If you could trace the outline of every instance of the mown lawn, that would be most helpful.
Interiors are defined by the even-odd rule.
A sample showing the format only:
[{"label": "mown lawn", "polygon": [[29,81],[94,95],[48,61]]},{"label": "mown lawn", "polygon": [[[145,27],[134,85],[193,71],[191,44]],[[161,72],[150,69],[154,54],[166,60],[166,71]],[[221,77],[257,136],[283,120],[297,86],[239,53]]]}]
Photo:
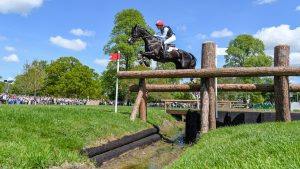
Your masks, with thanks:
[{"label": "mown lawn", "polygon": [[206,169],[217,168],[223,169],[226,168],[230,169],[237,168],[259,168],[263,169],[272,168],[276,169],[281,168],[293,169],[300,168],[300,121],[295,122],[285,123],[267,123],[256,125],[244,125],[233,127],[219,128],[204,135],[198,142],[198,143],[188,148],[181,158],[166,168],[185,169],[208,168]]},{"label": "mown lawn", "polygon": [[[139,120],[133,122],[129,120],[129,115],[132,107],[119,107],[119,113],[113,113],[113,107],[105,106],[96,107],[80,106],[18,106],[0,105],[0,168],[45,168],[51,166],[58,166],[65,162],[74,163],[89,163],[87,158],[79,154],[80,149],[91,144],[97,140],[110,136],[119,137],[126,134],[135,132],[151,126],[149,123],[144,123]],[[150,123],[159,125],[166,121],[170,121],[174,120],[171,116],[167,115],[162,109],[156,108],[149,108],[148,119]]]}]

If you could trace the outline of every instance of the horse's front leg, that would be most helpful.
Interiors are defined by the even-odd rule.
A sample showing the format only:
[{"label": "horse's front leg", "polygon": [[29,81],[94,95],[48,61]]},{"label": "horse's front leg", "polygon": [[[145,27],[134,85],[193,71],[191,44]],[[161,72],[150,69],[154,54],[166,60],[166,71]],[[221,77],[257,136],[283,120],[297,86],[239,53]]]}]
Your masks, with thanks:
[{"label": "horse's front leg", "polygon": [[137,59],[140,65],[142,65],[144,61],[143,59],[144,57],[143,58],[143,53],[141,50],[137,55]]},{"label": "horse's front leg", "polygon": [[[151,57],[154,57],[151,55],[147,55],[150,53],[145,54],[144,52],[142,56],[144,58],[142,60],[144,64],[148,67],[150,67],[150,61]],[[146,60],[146,58],[147,58],[147,59]]]}]

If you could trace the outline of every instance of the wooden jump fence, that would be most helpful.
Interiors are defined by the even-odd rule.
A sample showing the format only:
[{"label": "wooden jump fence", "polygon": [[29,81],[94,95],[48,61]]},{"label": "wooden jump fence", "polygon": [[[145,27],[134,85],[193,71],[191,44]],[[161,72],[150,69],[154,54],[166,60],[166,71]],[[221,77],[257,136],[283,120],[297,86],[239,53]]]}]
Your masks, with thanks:
[{"label": "wooden jump fence", "polygon": [[[147,117],[147,101],[146,92],[170,92],[181,91],[185,92],[196,91],[200,91],[200,105],[201,121],[200,132],[205,133],[210,129],[216,128],[215,105],[215,77],[249,77],[274,76],[274,84],[221,84],[217,85],[217,89],[221,91],[249,91],[274,92],[275,98],[276,121],[291,121],[290,105],[289,96],[289,91],[300,91],[300,85],[290,85],[289,82],[288,76],[300,76],[300,67],[289,67],[289,51],[290,49],[288,45],[279,45],[274,48],[274,67],[253,67],[217,68],[215,67],[216,49],[216,44],[212,42],[207,42],[202,44],[201,69],[169,70],[130,71],[121,71],[117,73],[117,77],[123,79],[128,79],[139,78],[139,85],[130,86],[130,91],[137,91],[138,93],[131,115],[131,120],[135,119],[139,110],[141,120],[146,121]],[[145,78],[201,78],[201,83],[193,85],[145,85]]]}]

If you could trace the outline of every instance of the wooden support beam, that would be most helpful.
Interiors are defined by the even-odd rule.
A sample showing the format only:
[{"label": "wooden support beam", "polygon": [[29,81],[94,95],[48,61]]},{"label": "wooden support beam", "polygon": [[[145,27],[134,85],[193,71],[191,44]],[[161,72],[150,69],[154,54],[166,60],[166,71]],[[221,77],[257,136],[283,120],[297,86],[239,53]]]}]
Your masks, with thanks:
[{"label": "wooden support beam", "polygon": [[[276,121],[291,121],[290,107],[289,94],[289,80],[288,76],[275,76],[274,79],[274,87],[275,103],[276,117]],[[284,67],[289,66],[289,51],[290,49],[288,45],[280,45],[275,47],[274,52],[274,66],[279,67]]]},{"label": "wooden support beam", "polygon": [[[215,94],[216,90],[215,78],[213,77],[212,77],[208,79],[209,83],[208,87],[209,103],[209,129],[215,129],[217,128],[216,115],[216,98]],[[217,45],[214,43],[207,43],[206,46],[207,46],[207,50],[209,50],[209,52],[207,52],[208,56],[208,67],[211,68],[215,69],[216,67],[216,63]]]},{"label": "wooden support beam", "polygon": [[131,114],[130,118],[133,122],[136,118],[136,116],[140,106],[142,99],[143,95],[143,91],[141,89],[138,93],[137,97],[136,98],[135,103],[133,107],[132,113]]},{"label": "wooden support beam", "polygon": [[[204,77],[202,78],[201,79],[200,98],[200,109],[201,121],[200,132],[203,133],[207,133],[210,127],[209,123],[210,107],[210,97],[209,93],[210,83],[210,78]],[[210,57],[215,57],[215,51],[216,46],[214,43],[210,42],[207,42],[202,44],[202,50],[201,65],[201,69],[203,70],[209,68],[210,68]]]},{"label": "wooden support beam", "polygon": [[300,76],[300,67],[247,67],[249,68],[241,67],[236,68],[218,68],[196,69],[174,70],[158,70],[136,71],[121,71],[117,73],[117,77],[123,79],[149,78],[190,78],[195,77],[193,78],[216,77],[251,77],[274,76]]},{"label": "wooden support beam", "polygon": [[139,108],[140,113],[140,117],[142,121],[146,122],[147,118],[147,99],[146,92],[145,79],[140,79],[139,86],[140,84],[140,90],[141,90],[143,94],[141,99],[140,110]]}]

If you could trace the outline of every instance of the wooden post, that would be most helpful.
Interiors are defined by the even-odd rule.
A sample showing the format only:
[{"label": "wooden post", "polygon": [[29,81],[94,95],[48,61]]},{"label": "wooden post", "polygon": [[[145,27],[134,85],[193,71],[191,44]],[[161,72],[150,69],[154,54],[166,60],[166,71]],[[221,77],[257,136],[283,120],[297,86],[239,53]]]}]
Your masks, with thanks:
[{"label": "wooden post", "polygon": [[[215,90],[216,92],[215,78],[209,78],[209,129],[215,129],[216,127],[216,112],[215,107],[216,109]],[[215,57],[216,59],[216,44],[214,43],[209,43],[209,46],[207,43],[207,47],[209,51],[208,53],[207,51],[207,57],[209,61],[209,68],[216,68]]]},{"label": "wooden post", "polygon": [[143,91],[139,90],[138,93],[137,97],[136,98],[135,103],[133,107],[132,113],[131,114],[130,118],[133,122],[136,118],[136,116],[140,106],[143,95]]},{"label": "wooden post", "polygon": [[[210,99],[209,92],[210,86],[209,81],[210,83],[210,78],[206,78],[206,77],[201,79],[201,86],[200,90],[201,98],[200,113],[201,111],[201,124],[200,129],[201,133],[205,133],[208,132],[210,126],[209,123],[210,103]],[[202,44],[202,50],[201,65],[201,69],[211,68],[210,67],[210,58],[208,57],[212,57],[215,56],[215,44],[212,42],[207,42]]]},{"label": "wooden post", "polygon": [[146,95],[145,80],[143,77],[139,82],[139,89],[137,97],[134,104],[133,109],[131,114],[130,119],[134,121],[136,118],[136,116],[139,109],[140,114],[140,118],[144,121],[146,121],[147,104],[146,97]]},{"label": "wooden post", "polygon": [[139,84],[140,88],[140,92],[141,90],[143,94],[141,100],[140,109],[139,114],[140,112],[140,117],[142,121],[146,122],[147,118],[147,101],[146,90],[145,79],[143,78],[141,79],[140,80]]},{"label": "wooden post", "polygon": [[[274,76],[274,89],[275,101],[276,117],[276,121],[291,121],[290,107],[289,94],[289,80],[288,76]],[[274,52],[274,66],[279,67],[284,67],[289,66],[289,51],[290,49],[288,45],[279,45],[275,47]]]}]

